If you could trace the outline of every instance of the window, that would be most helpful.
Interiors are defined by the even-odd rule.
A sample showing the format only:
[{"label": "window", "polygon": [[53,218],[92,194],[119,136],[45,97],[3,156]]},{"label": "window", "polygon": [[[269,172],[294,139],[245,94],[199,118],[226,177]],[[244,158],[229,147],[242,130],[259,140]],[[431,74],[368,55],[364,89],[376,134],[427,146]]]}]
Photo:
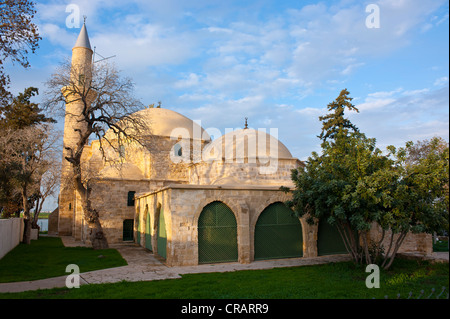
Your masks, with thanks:
[{"label": "window", "polygon": [[85,76],[84,74],[80,74],[79,76],[78,83],[80,85],[84,85],[85,83]]},{"label": "window", "polygon": [[182,155],[182,149],[181,145],[177,144],[175,144],[174,147],[174,155],[178,157],[181,157]]},{"label": "window", "polygon": [[135,202],[134,197],[136,192],[134,191],[129,191],[128,193],[128,197],[127,206],[134,206]]}]

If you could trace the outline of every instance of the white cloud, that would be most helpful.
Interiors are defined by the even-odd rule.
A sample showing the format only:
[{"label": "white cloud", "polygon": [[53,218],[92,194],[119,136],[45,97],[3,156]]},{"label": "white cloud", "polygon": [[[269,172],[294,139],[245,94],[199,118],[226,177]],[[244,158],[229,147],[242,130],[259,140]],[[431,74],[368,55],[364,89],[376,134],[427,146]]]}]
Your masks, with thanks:
[{"label": "white cloud", "polygon": [[413,90],[408,90],[399,89],[388,92],[375,92],[370,94],[365,98],[363,103],[355,105],[361,112],[357,114],[351,113],[349,117],[367,136],[376,138],[380,147],[384,147],[391,144],[398,146],[404,146],[404,143],[409,140],[421,140],[428,139],[434,136],[440,136],[444,138],[448,138],[449,132],[449,111],[448,107],[449,103],[449,89],[448,82],[446,86],[439,88],[428,88]]},{"label": "white cloud", "polygon": [[446,76],[442,77],[441,77],[437,79],[436,80],[434,83],[435,86],[442,86],[447,84],[447,86],[449,82],[449,78]]},{"label": "white cloud", "polygon": [[76,40],[76,35],[73,33],[68,33],[68,29],[62,28],[58,25],[51,23],[46,23],[41,25],[39,29],[41,36],[45,39],[49,40],[52,44],[59,45],[65,47],[69,47],[73,46]]},{"label": "white cloud", "polygon": [[174,83],[174,87],[176,88],[180,88],[184,89],[185,88],[189,88],[193,86],[198,85],[200,81],[200,77],[196,74],[194,73],[190,73],[186,78],[178,81]]}]

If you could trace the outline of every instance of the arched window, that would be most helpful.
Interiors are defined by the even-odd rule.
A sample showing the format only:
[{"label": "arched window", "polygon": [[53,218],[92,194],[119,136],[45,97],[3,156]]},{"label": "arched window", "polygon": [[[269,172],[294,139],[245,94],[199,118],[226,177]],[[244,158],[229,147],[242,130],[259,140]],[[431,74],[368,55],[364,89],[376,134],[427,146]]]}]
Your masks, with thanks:
[{"label": "arched window", "polygon": [[182,149],[181,145],[177,143],[177,144],[174,145],[174,156],[181,157],[182,155]]}]

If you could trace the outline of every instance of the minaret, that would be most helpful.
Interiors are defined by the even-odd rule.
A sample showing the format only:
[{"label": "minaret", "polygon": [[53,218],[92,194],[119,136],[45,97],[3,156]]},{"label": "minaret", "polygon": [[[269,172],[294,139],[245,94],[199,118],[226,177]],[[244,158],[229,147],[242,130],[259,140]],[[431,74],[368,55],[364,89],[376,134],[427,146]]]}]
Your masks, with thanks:
[{"label": "minaret", "polygon": [[80,96],[73,93],[75,91],[82,91],[88,88],[87,83],[89,83],[92,75],[92,62],[93,52],[91,48],[86,27],[84,22],[72,52],[71,69],[70,83],[61,90],[66,100],[66,105],[63,144],[63,151],[60,192],[59,201],[59,216],[58,231],[59,235],[73,235],[73,231],[76,202],[76,194],[73,183],[73,171],[72,164],[67,161],[65,157],[71,154],[71,150],[75,149],[76,145],[79,140],[80,133],[86,129],[86,123],[79,120],[83,119],[83,112],[85,105]]}]

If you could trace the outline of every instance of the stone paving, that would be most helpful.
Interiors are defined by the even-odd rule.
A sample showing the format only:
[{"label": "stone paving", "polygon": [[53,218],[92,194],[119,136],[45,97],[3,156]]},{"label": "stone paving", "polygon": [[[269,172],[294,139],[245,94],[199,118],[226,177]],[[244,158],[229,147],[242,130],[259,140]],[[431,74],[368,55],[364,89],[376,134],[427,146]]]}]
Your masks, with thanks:
[{"label": "stone paving", "polygon": [[[308,265],[312,265],[350,260],[349,255],[335,255],[305,258],[296,258],[261,261],[256,261],[249,264],[231,263],[209,264],[194,266],[168,267],[161,262],[150,252],[144,248],[133,243],[123,243],[125,244],[111,245],[109,246],[118,250],[127,262],[127,266],[118,267],[101,270],[80,273],[80,284],[111,283],[123,281],[147,281],[180,278],[182,274],[198,273],[223,272],[257,269],[268,269],[280,267],[290,267]],[[30,290],[45,289],[60,287],[65,287],[67,276],[32,281],[8,283],[0,283],[0,293],[7,292],[18,292]],[[449,252],[445,253],[434,253],[429,258],[439,261],[449,261]],[[71,247],[76,246],[83,246],[81,242],[76,242],[70,237],[61,237],[65,246]]]}]

